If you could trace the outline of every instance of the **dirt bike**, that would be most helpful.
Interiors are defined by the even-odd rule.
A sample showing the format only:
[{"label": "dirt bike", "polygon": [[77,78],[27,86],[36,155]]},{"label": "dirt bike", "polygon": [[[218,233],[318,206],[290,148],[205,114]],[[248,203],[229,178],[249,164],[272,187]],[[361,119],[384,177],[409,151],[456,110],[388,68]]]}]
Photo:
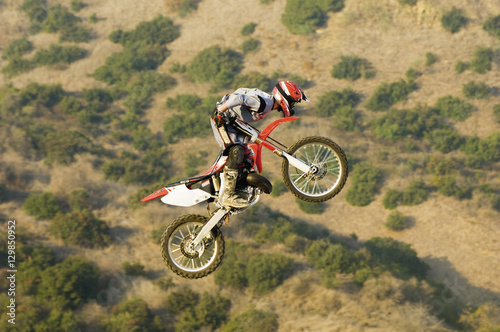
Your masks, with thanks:
[{"label": "dirt bike", "polygon": [[161,252],[166,265],[178,275],[188,279],[202,278],[213,272],[221,263],[225,248],[223,235],[220,229],[228,220],[229,216],[241,212],[257,203],[262,193],[271,194],[272,184],[264,177],[260,175],[262,171],[261,152],[263,146],[283,158],[282,167],[282,177],[287,188],[299,199],[310,202],[321,202],[331,199],[340,192],[346,181],[348,174],[348,166],[346,157],[342,149],[330,139],[317,136],[304,138],[298,141],[289,148],[268,136],[280,124],[299,119],[295,117],[286,117],[274,121],[261,131],[244,122],[236,120],[234,126],[251,140],[246,147],[244,164],[240,166],[236,192],[239,196],[247,199],[249,203],[248,207],[237,209],[225,206],[218,200],[223,194],[224,182],[223,169],[228,157],[221,151],[212,166],[204,174],[170,184],[140,200],[146,202],[161,197],[162,202],[169,205],[188,207],[203,202],[216,204],[216,210],[207,217],[193,214],[185,215],[174,220],[164,231],[161,238]]}]

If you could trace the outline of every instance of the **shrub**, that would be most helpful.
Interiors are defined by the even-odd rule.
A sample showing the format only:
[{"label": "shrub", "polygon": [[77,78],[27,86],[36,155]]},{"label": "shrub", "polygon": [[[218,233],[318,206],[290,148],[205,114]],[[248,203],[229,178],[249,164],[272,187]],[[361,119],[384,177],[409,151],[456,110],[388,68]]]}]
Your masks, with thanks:
[{"label": "shrub", "polygon": [[152,45],[165,45],[175,40],[180,36],[180,32],[171,19],[162,15],[158,15],[154,20],[139,23],[135,29],[130,31],[116,30],[109,35],[109,39],[114,43],[119,43],[126,47],[136,46],[141,44]]},{"label": "shrub", "polygon": [[350,107],[351,109],[357,106],[357,105],[361,99],[361,95],[357,93],[350,88],[346,88],[341,91],[333,91],[327,92],[321,96],[320,96],[316,112],[319,116],[330,116],[336,113],[342,108],[346,106]]},{"label": "shrub", "polygon": [[246,270],[246,274],[248,282],[248,286],[252,289],[253,292],[259,295],[262,295],[270,292],[280,285],[292,271],[293,259],[284,256],[271,254],[262,254],[252,257],[249,261]]},{"label": "shrub", "polygon": [[470,195],[470,189],[464,186],[457,185],[456,175],[452,174],[445,174],[447,175],[435,176],[431,179],[432,183],[437,187],[438,194],[439,193],[446,196],[452,196],[456,197],[460,199],[465,198]]},{"label": "shrub", "polygon": [[42,28],[43,32],[53,33],[65,30],[72,27],[82,20],[73,14],[68,11],[68,9],[60,4],[56,4],[50,8],[47,14],[47,18],[43,21]]},{"label": "shrub", "polygon": [[325,205],[321,203],[317,203],[307,202],[296,198],[296,202],[300,210],[308,214],[321,214],[323,213],[325,209]]},{"label": "shrub", "polygon": [[66,245],[77,245],[82,247],[93,248],[106,247],[109,243],[108,227],[105,222],[96,218],[90,210],[82,209],[66,214],[58,213],[50,224],[50,231],[52,235],[63,240]]},{"label": "shrub", "polygon": [[199,173],[198,172],[197,167],[205,165],[208,154],[206,151],[198,151],[198,153],[187,153],[184,158],[185,172],[186,176],[190,177],[195,175]]},{"label": "shrub", "polygon": [[179,5],[177,9],[180,17],[184,17],[190,14],[198,9],[198,3],[202,0],[183,0]]},{"label": "shrub", "polygon": [[492,48],[482,47],[476,47],[472,59],[470,63],[470,69],[477,73],[483,74],[492,69],[493,53],[494,55]]},{"label": "shrub", "polygon": [[426,58],[425,65],[426,66],[428,67],[431,66],[439,60],[438,58],[435,54],[431,52],[427,52],[425,55]]},{"label": "shrub", "polygon": [[403,194],[399,191],[395,189],[389,189],[384,197],[382,204],[383,204],[384,208],[389,209],[394,209],[401,203]]},{"label": "shrub", "polygon": [[242,55],[230,49],[223,50],[218,46],[213,46],[203,50],[197,54],[187,68],[187,75],[193,80],[197,82],[211,82],[218,88],[229,86],[233,81],[235,76],[240,72],[243,67],[242,62]]},{"label": "shrub", "polygon": [[62,263],[49,267],[42,272],[41,277],[41,281],[38,288],[38,297],[56,307],[61,308],[75,309],[87,299],[95,297],[99,288],[98,279],[99,281],[99,269],[91,263],[79,257],[67,257]]},{"label": "shrub", "polygon": [[491,89],[485,82],[481,82],[476,84],[473,80],[463,85],[462,92],[466,98],[471,99],[488,99],[491,93]]},{"label": "shrub", "polygon": [[99,18],[98,18],[96,13],[94,13],[90,15],[89,18],[89,22],[92,23],[97,23],[99,20]]},{"label": "shrub", "polygon": [[257,310],[252,308],[244,312],[233,317],[229,321],[222,330],[222,332],[237,332],[241,331],[252,332],[274,332],[278,331],[279,326],[278,317],[275,313],[266,311]]},{"label": "shrub", "polygon": [[172,312],[176,314],[179,314],[189,309],[194,309],[199,301],[200,297],[198,293],[196,293],[189,288],[183,288],[178,291],[174,291],[169,294],[165,303],[167,308]]},{"label": "shrub", "polygon": [[2,59],[6,60],[10,60],[21,57],[22,56],[27,53],[28,53],[33,49],[33,45],[28,39],[24,38],[20,38],[11,42],[3,51]]},{"label": "shrub", "polygon": [[379,170],[371,164],[364,162],[356,165],[353,171],[351,186],[348,190],[346,195],[346,199],[352,206],[365,206],[369,204],[373,201],[376,188],[381,179],[381,174]]},{"label": "shrub", "polygon": [[51,131],[46,136],[41,138],[40,145],[41,148],[45,154],[45,162],[49,164],[54,162],[59,164],[68,165],[74,162],[76,154],[88,152],[93,154],[100,155],[104,153],[102,148],[93,144],[91,140],[79,132],[70,130],[65,130],[63,131]]},{"label": "shrub", "polygon": [[450,127],[445,128],[433,130],[429,133],[426,136],[433,148],[444,153],[448,153],[455,150],[459,148],[463,142],[462,136],[455,130]]},{"label": "shrub", "polygon": [[144,45],[138,44],[126,47],[121,51],[110,56],[105,60],[105,64],[94,71],[94,77],[99,80],[109,84],[118,84],[118,86],[124,87],[132,76],[137,72],[149,70],[156,70],[159,65],[163,63],[169,53],[166,48],[160,45]]},{"label": "shrub", "polygon": [[361,126],[358,121],[359,117],[359,113],[351,106],[345,106],[338,108],[338,109],[335,115],[334,123],[334,127],[342,130],[350,132],[360,130]]},{"label": "shrub", "polygon": [[78,114],[83,107],[83,106],[80,101],[76,98],[71,96],[64,96],[61,101],[60,105],[63,111],[68,114]]},{"label": "shrub", "polygon": [[40,104],[47,107],[51,107],[57,104],[61,101],[65,94],[62,88],[61,84],[47,85],[42,85],[34,82],[29,84],[24,89],[20,91],[20,101],[22,106]]},{"label": "shrub", "polygon": [[146,331],[157,332],[164,331],[164,327],[159,317],[154,315],[150,310],[147,303],[144,300],[136,298],[138,299],[125,300],[123,301],[112,309],[111,314],[104,319],[102,326],[107,332],[115,332],[128,330],[129,331]]},{"label": "shrub", "polygon": [[460,100],[459,98],[448,95],[438,99],[435,105],[435,107],[443,117],[444,116],[450,118],[456,121],[463,121],[470,117],[471,113],[473,109],[473,105],[465,101]]},{"label": "shrub", "polygon": [[211,328],[213,330],[217,329],[222,323],[226,322],[228,314],[231,304],[230,300],[217,294],[214,298],[206,292],[202,294],[201,299],[197,305],[194,310],[197,322],[201,325]]},{"label": "shrub", "polygon": [[72,10],[76,12],[78,12],[85,7],[87,5],[80,0],[72,0],[70,4]]},{"label": "shrub", "polygon": [[247,36],[253,34],[257,25],[257,23],[252,22],[247,24],[242,28],[241,33],[242,36]]},{"label": "shrub", "polygon": [[20,8],[22,10],[27,14],[32,24],[40,24],[46,19],[47,15],[47,4],[46,0],[24,0]]},{"label": "shrub", "polygon": [[464,71],[469,69],[470,67],[470,63],[461,61],[458,61],[455,66],[455,69],[458,74],[460,74],[464,72]]},{"label": "shrub", "polygon": [[293,34],[298,34],[305,35],[313,33],[317,27],[322,26],[326,21],[326,15],[322,9],[317,5],[317,1],[299,0],[287,0],[285,7],[285,11],[281,17],[281,21],[288,29]]},{"label": "shrub", "polygon": [[331,72],[331,76],[338,79],[346,79],[352,81],[354,81],[362,77],[366,78],[370,78],[374,76],[374,72],[370,64],[366,59],[362,59],[356,56],[352,56],[342,55],[341,58],[341,62],[340,62],[333,66],[333,68]]},{"label": "shrub", "polygon": [[38,66],[45,66],[52,65],[60,63],[66,64],[70,64],[83,58],[86,56],[87,52],[86,50],[77,46],[64,46],[53,44],[51,44],[48,49],[42,49],[36,52],[34,56],[32,61]]},{"label": "shrub", "polygon": [[85,190],[81,189],[76,189],[71,191],[70,196],[69,194],[68,202],[70,206],[73,211],[81,211],[88,210],[90,207],[90,195]]},{"label": "shrub", "polygon": [[273,87],[273,80],[266,76],[258,72],[252,72],[245,75],[240,75],[236,76],[232,84],[232,88],[236,90],[237,89],[243,87],[248,87],[257,88],[264,91],[270,91]]},{"label": "shrub", "polygon": [[409,81],[413,81],[417,79],[418,77],[422,75],[421,73],[413,68],[409,68],[405,74],[405,75]]},{"label": "shrub", "polygon": [[242,43],[241,48],[242,52],[245,54],[249,53],[256,50],[260,45],[260,41],[253,38],[249,38]]},{"label": "shrub", "polygon": [[273,189],[270,195],[273,197],[278,197],[287,192],[288,190],[286,186],[282,180],[280,179],[275,181],[274,181],[272,185],[273,185]]},{"label": "shrub", "polygon": [[60,41],[63,42],[72,42],[79,43],[88,42],[92,37],[92,30],[85,27],[81,25],[74,25],[62,31],[61,30]]},{"label": "shrub", "polygon": [[[461,150],[468,155],[468,158],[473,158],[465,161],[467,165],[474,168],[479,168],[486,163],[495,162],[500,160],[500,132],[495,132],[490,134],[486,139],[482,140],[477,137],[468,137],[463,145],[462,144]],[[471,163],[472,160],[475,163]]]},{"label": "shrub", "polygon": [[420,180],[413,180],[410,184],[403,192],[401,199],[403,205],[411,206],[420,204],[427,200],[428,196],[428,189],[424,181]]},{"label": "shrub", "polygon": [[325,12],[334,11],[332,12],[337,12],[341,11],[344,7],[344,0],[315,0],[315,3]]},{"label": "shrub", "polygon": [[495,106],[494,104],[493,110],[493,114],[496,120],[496,121],[500,123],[500,104],[496,104]]},{"label": "shrub", "polygon": [[403,110],[392,109],[384,115],[372,121],[371,126],[375,134],[383,138],[395,141],[411,136],[418,138],[423,137],[428,131],[438,129],[443,127],[442,120],[438,115],[436,110],[422,105],[419,105],[413,109],[401,109]]},{"label": "shrub", "polygon": [[378,86],[373,94],[364,106],[370,110],[379,111],[386,110],[396,103],[400,101],[406,100],[407,96],[413,91],[417,89],[416,83],[412,82],[406,82],[402,80],[390,83],[385,82]]},{"label": "shrub", "polygon": [[483,29],[489,33],[490,34],[499,38],[500,38],[500,15],[495,15],[497,16],[490,17],[483,25]]},{"label": "shrub", "polygon": [[467,18],[464,11],[453,6],[451,10],[443,14],[441,21],[443,28],[452,33],[458,32],[461,28],[467,24]]},{"label": "shrub", "polygon": [[399,231],[403,230],[408,227],[407,217],[402,214],[401,212],[397,211],[392,211],[388,216],[385,225],[388,228],[395,231]]},{"label": "shrub", "polygon": [[125,274],[131,276],[140,276],[145,274],[145,267],[141,264],[138,262],[131,262],[125,261],[123,262],[122,263],[122,268]]},{"label": "shrub", "polygon": [[416,4],[418,0],[398,0],[399,3],[403,5],[408,5],[412,6],[416,5]]},{"label": "shrub", "polygon": [[61,209],[59,204],[56,198],[52,193],[48,192],[44,192],[39,194],[31,193],[26,200],[24,204],[24,208],[27,213],[37,218],[42,219],[52,219]]},{"label": "shrub", "polygon": [[394,275],[395,277],[403,279],[409,279],[412,277],[416,277],[419,279],[424,279],[429,268],[427,264],[419,259],[414,249],[413,250],[409,244],[402,243],[390,238],[386,238],[374,237],[364,243],[364,247],[367,248],[371,255],[370,260],[371,265],[383,271],[387,271]]}]

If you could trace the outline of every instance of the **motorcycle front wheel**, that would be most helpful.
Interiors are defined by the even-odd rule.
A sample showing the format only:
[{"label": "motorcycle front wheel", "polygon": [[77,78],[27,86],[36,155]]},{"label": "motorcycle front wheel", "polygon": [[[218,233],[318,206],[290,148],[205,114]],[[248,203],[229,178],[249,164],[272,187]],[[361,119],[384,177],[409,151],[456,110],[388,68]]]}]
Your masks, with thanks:
[{"label": "motorcycle front wheel", "polygon": [[298,169],[289,163],[287,159],[284,159],[282,165],[282,175],[286,186],[295,196],[304,201],[313,202],[322,202],[331,199],[341,191],[348,177],[348,166],[347,159],[342,149],[333,141],[323,137],[315,136],[305,138],[298,141],[287,150],[287,153],[304,162],[310,166],[310,170],[306,173]]},{"label": "motorcycle front wheel", "polygon": [[191,214],[180,217],[173,221],[167,228],[162,235],[161,240],[161,251],[165,264],[175,273],[182,277],[190,279],[195,279],[204,277],[213,272],[221,262],[223,257],[225,248],[223,235],[216,227],[210,231],[208,235],[204,238],[198,246],[193,248],[191,244],[208,219],[204,216]]}]

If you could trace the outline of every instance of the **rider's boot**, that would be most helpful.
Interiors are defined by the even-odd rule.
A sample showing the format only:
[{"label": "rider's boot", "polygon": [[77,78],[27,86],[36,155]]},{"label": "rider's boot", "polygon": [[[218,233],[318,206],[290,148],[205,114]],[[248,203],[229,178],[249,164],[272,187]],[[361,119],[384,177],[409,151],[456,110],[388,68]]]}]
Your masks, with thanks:
[{"label": "rider's boot", "polygon": [[245,199],[238,196],[235,192],[236,183],[238,174],[238,169],[232,169],[225,167],[224,170],[224,191],[220,201],[222,205],[229,207],[238,208],[244,208],[249,206],[249,201]]}]

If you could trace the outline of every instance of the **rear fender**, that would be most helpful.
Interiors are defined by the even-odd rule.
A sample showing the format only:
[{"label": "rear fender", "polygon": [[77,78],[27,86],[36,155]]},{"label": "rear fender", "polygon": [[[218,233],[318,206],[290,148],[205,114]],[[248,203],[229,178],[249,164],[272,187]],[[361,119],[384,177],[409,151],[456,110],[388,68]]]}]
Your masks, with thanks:
[{"label": "rear fender", "polygon": [[165,187],[149,195],[141,200],[143,202],[147,202],[154,199],[161,197],[161,201],[166,204],[171,205],[187,207],[188,206],[192,206],[209,199],[212,197],[210,194],[200,189],[189,189],[185,184],[181,184],[173,187]]}]

